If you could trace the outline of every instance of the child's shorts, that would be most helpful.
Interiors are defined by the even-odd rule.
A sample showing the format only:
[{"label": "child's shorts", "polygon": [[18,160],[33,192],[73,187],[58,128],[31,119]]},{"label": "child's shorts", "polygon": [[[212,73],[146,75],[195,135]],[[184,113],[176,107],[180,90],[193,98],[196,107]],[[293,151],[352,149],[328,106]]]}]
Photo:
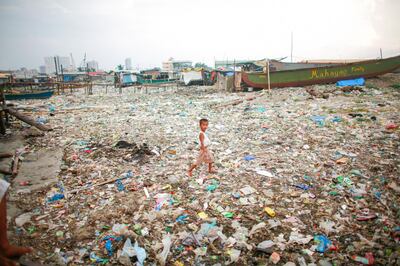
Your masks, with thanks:
[{"label": "child's shorts", "polygon": [[214,162],[214,158],[212,153],[208,148],[204,151],[200,151],[195,163],[197,165],[199,165],[203,163],[212,163]]}]

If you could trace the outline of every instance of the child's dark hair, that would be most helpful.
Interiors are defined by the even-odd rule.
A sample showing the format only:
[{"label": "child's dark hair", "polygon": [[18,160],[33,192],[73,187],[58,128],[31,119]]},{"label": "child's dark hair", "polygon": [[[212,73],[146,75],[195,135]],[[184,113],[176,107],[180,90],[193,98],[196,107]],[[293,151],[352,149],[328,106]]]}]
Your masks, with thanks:
[{"label": "child's dark hair", "polygon": [[199,124],[202,125],[200,124],[204,123],[208,122],[208,119],[202,118],[204,119],[200,119]]}]

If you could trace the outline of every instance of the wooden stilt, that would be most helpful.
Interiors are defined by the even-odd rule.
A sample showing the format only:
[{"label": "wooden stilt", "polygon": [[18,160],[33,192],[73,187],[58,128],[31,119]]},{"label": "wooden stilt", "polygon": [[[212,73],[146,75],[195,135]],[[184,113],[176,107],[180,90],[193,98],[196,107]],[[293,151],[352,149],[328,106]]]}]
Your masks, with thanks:
[{"label": "wooden stilt", "polygon": [[46,126],[38,123],[36,122],[31,118],[19,112],[14,109],[10,108],[6,108],[5,111],[11,115],[24,122],[41,130],[46,131],[50,131],[53,129],[51,128]]}]

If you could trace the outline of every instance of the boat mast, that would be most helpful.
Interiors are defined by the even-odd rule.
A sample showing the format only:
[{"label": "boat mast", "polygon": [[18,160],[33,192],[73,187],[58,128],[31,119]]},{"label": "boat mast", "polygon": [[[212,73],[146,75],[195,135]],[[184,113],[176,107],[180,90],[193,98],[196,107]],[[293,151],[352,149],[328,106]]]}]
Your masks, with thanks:
[{"label": "boat mast", "polygon": [[293,63],[293,57],[292,59],[293,49],[293,31],[291,31],[291,63]]},{"label": "boat mast", "polygon": [[271,92],[270,83],[270,73],[269,64],[269,60],[267,57],[266,61],[267,59],[267,65],[266,63],[267,70],[267,74],[268,76],[267,75],[268,81],[268,88],[269,92]]}]

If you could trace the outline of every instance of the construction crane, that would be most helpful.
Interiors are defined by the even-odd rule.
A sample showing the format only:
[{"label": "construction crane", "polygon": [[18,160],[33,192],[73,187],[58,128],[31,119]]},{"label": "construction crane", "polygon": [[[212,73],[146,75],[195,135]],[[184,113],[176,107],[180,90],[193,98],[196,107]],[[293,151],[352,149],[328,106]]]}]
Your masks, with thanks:
[{"label": "construction crane", "polygon": [[84,57],[78,69],[80,71],[84,71],[88,70],[85,68],[87,68],[86,57],[86,53],[85,51]]}]

